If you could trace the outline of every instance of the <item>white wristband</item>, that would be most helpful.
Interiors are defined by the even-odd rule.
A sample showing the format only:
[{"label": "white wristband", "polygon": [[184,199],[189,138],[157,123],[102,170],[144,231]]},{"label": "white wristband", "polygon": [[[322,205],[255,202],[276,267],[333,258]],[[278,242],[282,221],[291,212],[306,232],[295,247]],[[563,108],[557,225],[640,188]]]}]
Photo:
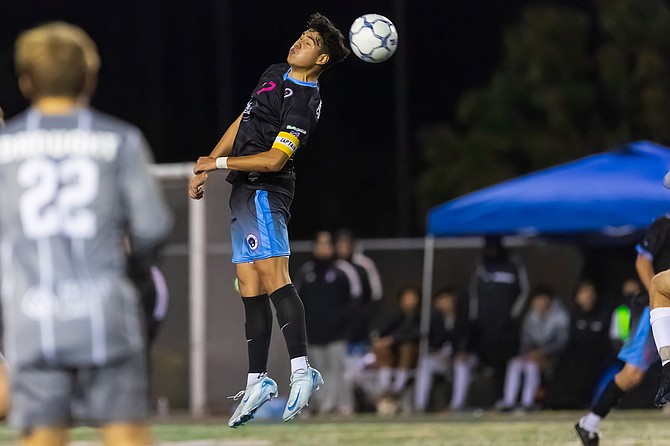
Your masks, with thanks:
[{"label": "white wristband", "polygon": [[216,159],[216,168],[219,169],[227,169],[227,165],[228,157],[219,157],[217,158]]}]

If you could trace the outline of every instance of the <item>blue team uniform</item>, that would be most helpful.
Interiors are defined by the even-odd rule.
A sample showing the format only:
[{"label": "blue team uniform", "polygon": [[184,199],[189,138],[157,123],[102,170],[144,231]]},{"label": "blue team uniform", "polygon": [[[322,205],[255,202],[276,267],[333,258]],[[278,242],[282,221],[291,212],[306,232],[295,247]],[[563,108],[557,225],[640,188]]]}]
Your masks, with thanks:
[{"label": "blue team uniform", "polygon": [[[647,371],[658,359],[657,351],[651,330],[650,319],[650,312],[647,295],[635,297],[631,307],[631,322],[630,335],[618,354],[618,359]],[[645,256],[652,260],[655,272],[658,273],[665,270],[670,269],[670,215],[667,214],[656,219],[647,231],[643,240],[636,248],[639,255]]]},{"label": "blue team uniform", "polygon": [[286,64],[276,64],[269,67],[260,78],[245,108],[233,147],[233,156],[248,156],[276,148],[289,156],[289,160],[279,172],[265,173],[232,171],[226,179],[233,185],[230,198],[233,263],[242,263],[274,257],[290,256],[287,226],[290,219],[290,209],[295,187],[295,176],[293,168],[293,156],[300,147],[304,147],[319,118],[321,103],[318,83],[299,81],[290,77],[290,66]]}]

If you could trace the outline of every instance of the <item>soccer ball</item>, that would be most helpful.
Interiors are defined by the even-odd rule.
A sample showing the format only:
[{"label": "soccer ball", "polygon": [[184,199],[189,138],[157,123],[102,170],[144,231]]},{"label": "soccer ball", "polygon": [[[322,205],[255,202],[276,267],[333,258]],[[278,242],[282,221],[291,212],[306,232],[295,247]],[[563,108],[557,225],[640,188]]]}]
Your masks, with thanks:
[{"label": "soccer ball", "polygon": [[363,61],[371,63],[380,63],[386,61],[393,55],[396,50],[398,42],[398,34],[394,25],[388,18],[378,14],[365,14],[354,21],[350,29],[349,34],[350,45],[353,53]]}]

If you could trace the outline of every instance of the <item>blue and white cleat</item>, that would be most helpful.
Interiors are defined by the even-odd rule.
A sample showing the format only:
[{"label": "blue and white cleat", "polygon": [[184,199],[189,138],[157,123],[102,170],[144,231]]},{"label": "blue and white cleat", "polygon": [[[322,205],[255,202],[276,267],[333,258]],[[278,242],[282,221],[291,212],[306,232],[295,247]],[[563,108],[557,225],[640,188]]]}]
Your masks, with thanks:
[{"label": "blue and white cleat", "polygon": [[287,403],[283,415],[283,420],[288,421],[295,417],[308,403],[310,397],[324,382],[319,371],[309,366],[307,372],[304,369],[296,370],[291,376],[290,382],[291,388]]},{"label": "blue and white cleat", "polygon": [[265,376],[261,381],[248,387],[231,398],[235,400],[242,398],[242,400],[229,420],[228,425],[232,428],[236,428],[243,425],[254,418],[256,411],[266,402],[277,396],[278,390],[276,382],[269,377]]}]

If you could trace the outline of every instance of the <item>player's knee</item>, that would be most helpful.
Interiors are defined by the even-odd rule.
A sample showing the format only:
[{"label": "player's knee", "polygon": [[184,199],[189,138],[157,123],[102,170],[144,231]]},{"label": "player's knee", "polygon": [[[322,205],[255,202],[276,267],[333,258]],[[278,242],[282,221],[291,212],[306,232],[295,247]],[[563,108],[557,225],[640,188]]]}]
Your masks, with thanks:
[{"label": "player's knee", "polygon": [[629,391],[638,386],[641,382],[644,376],[644,371],[636,367],[626,365],[622,371],[617,374],[616,378],[616,382],[619,387],[624,391]]},{"label": "player's knee", "polygon": [[662,294],[666,298],[670,298],[670,272],[664,271],[654,276],[651,281],[651,290],[655,291]]},{"label": "player's knee", "polygon": [[264,290],[262,285],[259,281],[255,280],[247,280],[242,278],[238,276],[238,285],[239,291],[241,296],[245,297],[256,296],[264,294]]},{"label": "player's knee", "polygon": [[275,291],[285,286],[290,283],[290,279],[287,274],[285,274],[281,271],[268,270],[268,271],[259,272],[261,282],[265,290],[267,290],[268,294],[271,294]]}]

